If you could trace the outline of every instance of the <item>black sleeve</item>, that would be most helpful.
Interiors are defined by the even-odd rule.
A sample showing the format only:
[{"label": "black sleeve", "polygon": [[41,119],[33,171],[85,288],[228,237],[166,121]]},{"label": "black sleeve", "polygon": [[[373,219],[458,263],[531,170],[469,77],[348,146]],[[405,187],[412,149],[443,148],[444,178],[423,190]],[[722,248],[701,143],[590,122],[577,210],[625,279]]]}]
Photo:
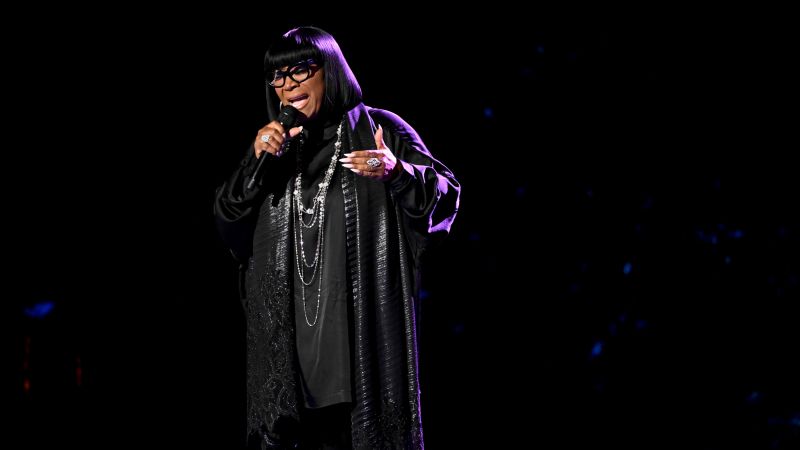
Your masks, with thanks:
[{"label": "black sleeve", "polygon": [[402,166],[402,170],[389,184],[394,200],[403,213],[406,226],[411,232],[410,244],[417,254],[433,243],[447,235],[458,210],[460,195],[460,185],[448,168],[432,156],[414,129],[399,117],[389,111],[372,109],[371,115],[377,124],[381,125],[384,130],[384,141]]},{"label": "black sleeve", "polygon": [[244,262],[249,258],[252,252],[252,240],[256,222],[262,189],[259,183],[250,191],[245,190],[245,186],[255,168],[257,160],[252,144],[245,157],[227,181],[220,186],[216,191],[214,206],[214,213],[219,233],[237,261]]}]

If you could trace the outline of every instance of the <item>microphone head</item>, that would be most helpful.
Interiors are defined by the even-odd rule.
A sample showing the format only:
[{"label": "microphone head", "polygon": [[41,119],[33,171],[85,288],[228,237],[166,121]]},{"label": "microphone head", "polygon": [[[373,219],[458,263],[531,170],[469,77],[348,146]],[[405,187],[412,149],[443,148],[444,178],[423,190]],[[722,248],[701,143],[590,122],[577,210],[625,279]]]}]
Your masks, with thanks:
[{"label": "microphone head", "polygon": [[282,107],[276,120],[279,122],[288,134],[288,129],[294,126],[297,120],[299,112],[296,108],[290,105],[286,105]]}]

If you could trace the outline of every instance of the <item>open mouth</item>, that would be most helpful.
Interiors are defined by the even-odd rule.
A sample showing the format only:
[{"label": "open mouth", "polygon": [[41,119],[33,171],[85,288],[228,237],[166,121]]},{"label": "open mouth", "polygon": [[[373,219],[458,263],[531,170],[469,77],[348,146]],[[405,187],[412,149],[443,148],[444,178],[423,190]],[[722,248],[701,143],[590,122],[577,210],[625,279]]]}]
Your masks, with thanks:
[{"label": "open mouth", "polygon": [[310,97],[306,94],[302,94],[300,95],[288,98],[287,100],[289,104],[298,109],[300,109],[305,106],[308,102],[308,97]]}]

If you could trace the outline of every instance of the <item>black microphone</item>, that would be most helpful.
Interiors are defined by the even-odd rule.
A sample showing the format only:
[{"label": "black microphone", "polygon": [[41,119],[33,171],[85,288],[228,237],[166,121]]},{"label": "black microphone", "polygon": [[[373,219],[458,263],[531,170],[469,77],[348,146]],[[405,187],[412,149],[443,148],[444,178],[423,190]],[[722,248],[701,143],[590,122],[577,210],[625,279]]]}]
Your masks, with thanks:
[{"label": "black microphone", "polygon": [[[297,120],[299,111],[294,107],[290,105],[286,105],[282,107],[276,120],[278,121],[285,130],[287,138],[281,146],[278,153],[282,153],[283,147],[289,142],[289,129],[293,127]],[[255,186],[256,180],[260,178],[263,166],[265,166],[265,161],[270,160],[276,160],[277,156],[265,151],[260,154],[257,165],[250,180],[246,186],[246,190],[251,190]]]}]

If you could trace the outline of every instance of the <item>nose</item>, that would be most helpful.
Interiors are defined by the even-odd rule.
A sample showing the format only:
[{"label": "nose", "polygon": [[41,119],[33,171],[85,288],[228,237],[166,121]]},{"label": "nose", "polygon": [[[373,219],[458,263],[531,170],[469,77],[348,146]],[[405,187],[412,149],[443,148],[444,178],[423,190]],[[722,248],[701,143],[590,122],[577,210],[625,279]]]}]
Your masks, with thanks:
[{"label": "nose", "polygon": [[285,79],[283,88],[286,90],[290,90],[294,89],[297,85],[301,84],[289,76],[286,76]]}]

